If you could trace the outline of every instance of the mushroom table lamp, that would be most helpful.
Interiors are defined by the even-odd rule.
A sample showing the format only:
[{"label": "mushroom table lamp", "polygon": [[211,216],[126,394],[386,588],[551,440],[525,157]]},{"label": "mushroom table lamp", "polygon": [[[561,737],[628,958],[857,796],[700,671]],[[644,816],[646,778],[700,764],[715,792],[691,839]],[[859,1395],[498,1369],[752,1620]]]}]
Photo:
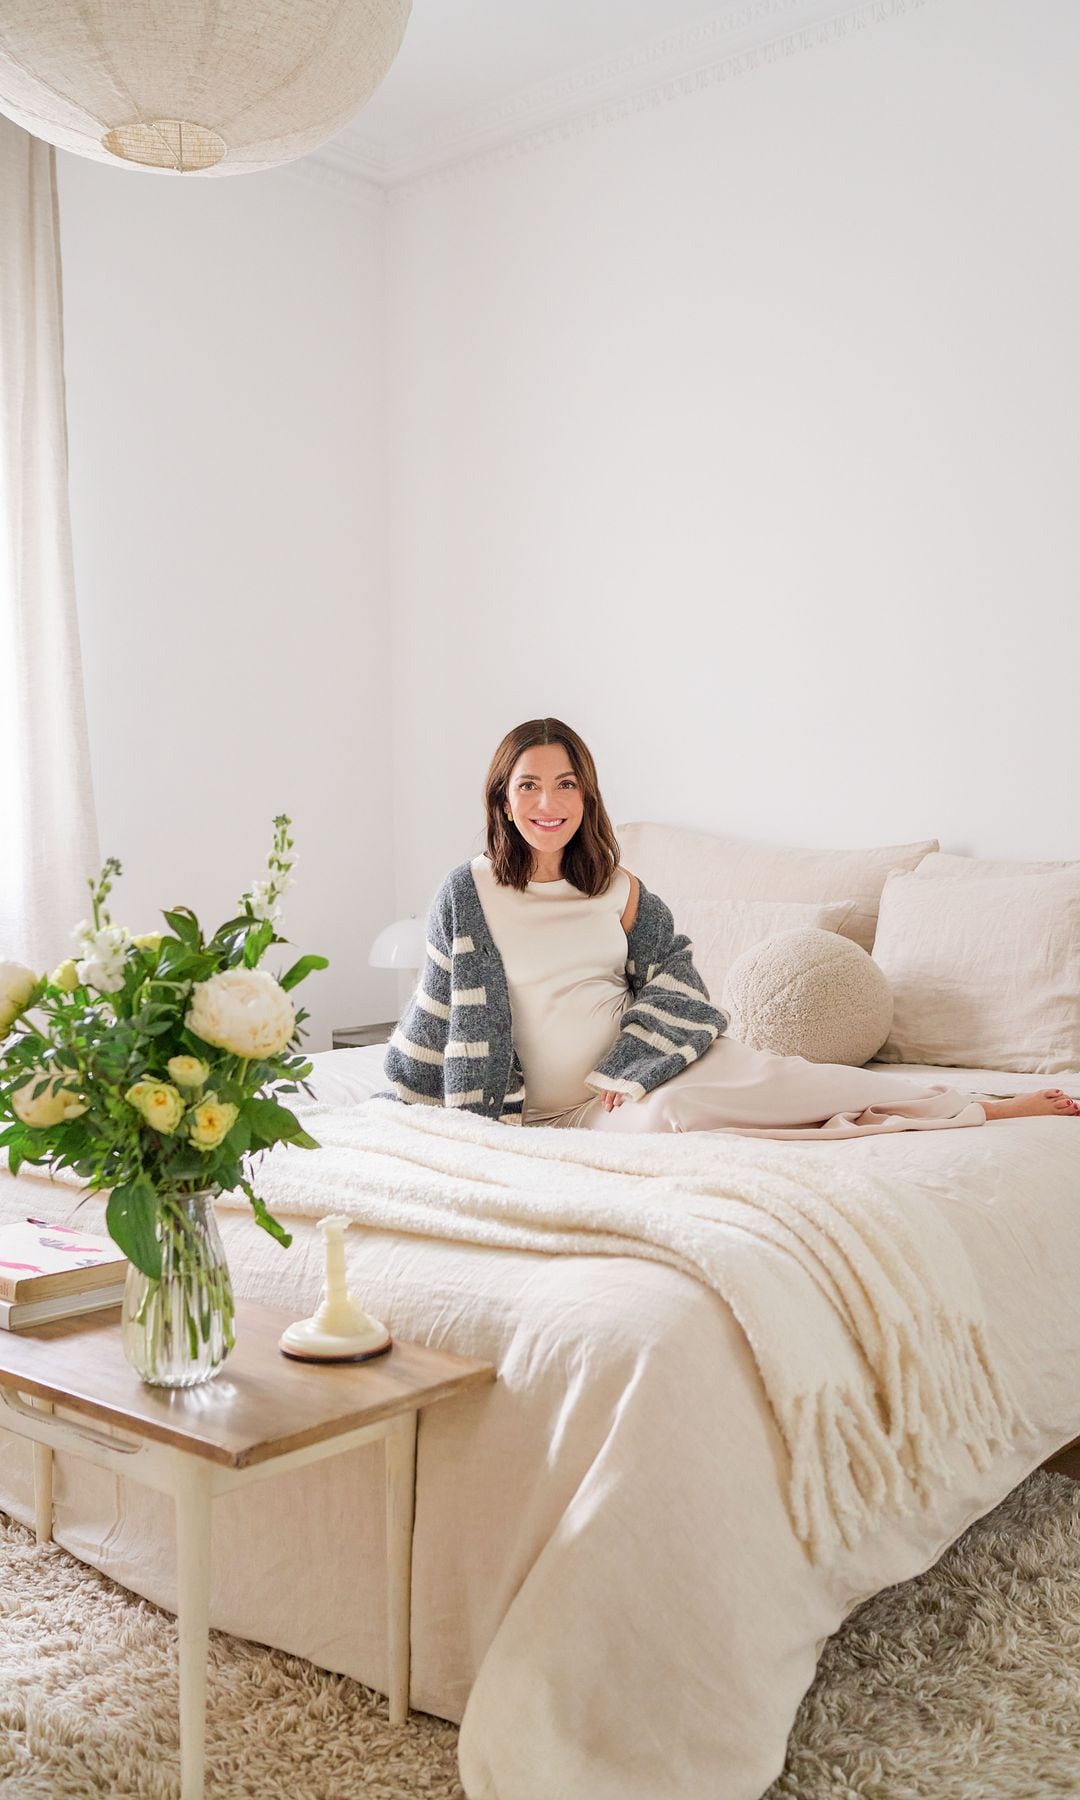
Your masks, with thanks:
[{"label": "mushroom table lamp", "polygon": [[386,926],[374,940],[369,953],[369,965],[378,968],[393,968],[407,973],[421,969],[425,960],[425,947],[426,933],[424,924],[413,916],[398,920]]},{"label": "mushroom table lamp", "polygon": [[350,1223],[348,1216],[334,1215],[318,1220],[318,1228],[323,1235],[326,1259],[325,1285],[315,1314],[288,1327],[279,1340],[279,1347],[287,1355],[296,1359],[323,1362],[363,1360],[380,1354],[391,1348],[392,1338],[386,1326],[366,1313],[348,1290],[343,1236]]}]

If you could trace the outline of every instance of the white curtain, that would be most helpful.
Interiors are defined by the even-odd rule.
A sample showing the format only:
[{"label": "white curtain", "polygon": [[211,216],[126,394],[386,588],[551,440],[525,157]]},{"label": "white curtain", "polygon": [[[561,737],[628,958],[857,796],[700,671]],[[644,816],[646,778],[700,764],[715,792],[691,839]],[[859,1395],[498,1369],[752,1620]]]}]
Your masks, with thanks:
[{"label": "white curtain", "polygon": [[51,147],[0,116],[0,959],[19,960],[42,972],[69,954],[71,926],[90,912],[87,878],[98,871],[98,851],[71,551],[63,362],[61,278],[55,155]]}]

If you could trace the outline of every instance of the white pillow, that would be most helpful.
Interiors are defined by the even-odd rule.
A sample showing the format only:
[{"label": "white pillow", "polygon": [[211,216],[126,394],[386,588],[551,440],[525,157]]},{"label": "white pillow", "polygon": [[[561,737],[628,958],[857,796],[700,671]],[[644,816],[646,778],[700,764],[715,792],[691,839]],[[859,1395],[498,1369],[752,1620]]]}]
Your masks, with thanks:
[{"label": "white pillow", "polygon": [[891,985],[894,1002],[893,1028],[877,1059],[884,1062],[1053,1074],[1080,1069],[1080,870],[933,880],[916,872],[892,873],[883,888],[873,957]]},{"label": "white pillow", "polygon": [[784,931],[752,947],[732,965],[720,1000],[730,1017],[730,1034],[753,1047],[784,1056],[799,1056],[811,1061],[862,1066],[886,1040],[892,1017],[892,998],[886,978],[862,947],[834,932],[804,927]]},{"label": "white pillow", "polygon": [[705,832],[650,822],[632,822],[616,827],[622,863],[671,906],[673,895],[705,901],[754,900],[831,903],[854,895],[858,904],[840,933],[871,951],[881,889],[889,870],[914,868],[930,852],[938,850],[938,839],[893,846],[840,850],[774,846],[721,838]]},{"label": "white pillow", "polygon": [[321,1103],[343,1107],[359,1103],[389,1086],[382,1068],[387,1046],[379,1044],[312,1053],[308,1057],[313,1066],[312,1074],[305,1079],[314,1092],[313,1100],[301,1089],[297,1094],[283,1096],[283,1103],[298,1114],[311,1105]]},{"label": "white pillow", "polygon": [[854,898],[833,902],[735,899],[711,901],[675,898],[661,894],[673,913],[675,929],[691,937],[693,962],[704,980],[714,1004],[718,1004],[730,968],[743,953],[766,938],[797,927],[812,927],[839,934],[857,911],[859,903]]}]

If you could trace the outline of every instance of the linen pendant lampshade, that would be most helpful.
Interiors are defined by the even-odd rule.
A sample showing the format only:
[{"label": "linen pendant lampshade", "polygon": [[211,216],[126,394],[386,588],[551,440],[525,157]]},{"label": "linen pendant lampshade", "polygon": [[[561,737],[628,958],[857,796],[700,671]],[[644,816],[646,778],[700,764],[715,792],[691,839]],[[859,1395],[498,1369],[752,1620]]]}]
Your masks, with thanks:
[{"label": "linen pendant lampshade", "polygon": [[297,159],[334,135],[375,91],[400,48],[412,0],[2,0],[0,7],[0,111],[38,138],[94,159],[157,172],[221,175],[256,171]]}]

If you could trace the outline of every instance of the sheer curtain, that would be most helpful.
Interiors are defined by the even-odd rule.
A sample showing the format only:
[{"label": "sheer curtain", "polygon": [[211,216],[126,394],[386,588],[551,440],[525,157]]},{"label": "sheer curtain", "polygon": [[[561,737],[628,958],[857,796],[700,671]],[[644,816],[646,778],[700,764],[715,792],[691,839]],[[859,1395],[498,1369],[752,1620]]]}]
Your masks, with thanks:
[{"label": "sheer curtain", "polygon": [[42,972],[69,954],[71,927],[90,911],[86,877],[97,872],[98,850],[71,554],[57,193],[54,150],[0,115],[0,959],[21,960]]}]

